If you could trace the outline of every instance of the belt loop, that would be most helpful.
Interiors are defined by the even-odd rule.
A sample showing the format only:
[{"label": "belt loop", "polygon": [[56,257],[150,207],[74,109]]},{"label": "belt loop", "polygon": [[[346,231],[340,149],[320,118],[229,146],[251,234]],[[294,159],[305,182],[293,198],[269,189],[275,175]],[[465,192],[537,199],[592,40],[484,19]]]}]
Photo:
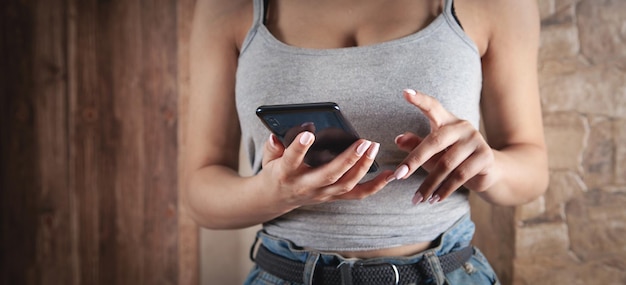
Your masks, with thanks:
[{"label": "belt loop", "polygon": [[434,253],[436,252],[428,252],[424,257],[429,265],[432,276],[435,280],[437,285],[441,285],[445,284],[445,274],[440,262],[439,257]]},{"label": "belt loop", "polygon": [[258,232],[256,236],[255,234],[255,239],[250,249],[249,256],[250,260],[253,262],[255,262],[255,253],[258,241],[259,241],[259,235]]},{"label": "belt loop", "polygon": [[337,267],[340,269],[341,283],[343,285],[353,285],[352,276],[352,263],[343,262]]},{"label": "belt loop", "polygon": [[312,285],[314,280],[315,271],[318,261],[320,257],[320,254],[316,252],[311,252],[308,256],[305,262],[304,267],[303,276],[303,281],[305,285]]}]

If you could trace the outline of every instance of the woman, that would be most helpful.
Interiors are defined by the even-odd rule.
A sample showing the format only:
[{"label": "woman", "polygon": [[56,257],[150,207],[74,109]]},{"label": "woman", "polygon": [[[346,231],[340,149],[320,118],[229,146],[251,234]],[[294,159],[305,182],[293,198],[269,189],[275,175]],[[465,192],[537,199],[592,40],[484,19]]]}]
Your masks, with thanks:
[{"label": "woman", "polygon": [[[246,284],[496,284],[497,278],[479,250],[469,246],[475,227],[469,218],[469,191],[496,205],[519,205],[540,196],[547,187],[547,161],[543,135],[536,69],[539,29],[538,13],[535,1],[501,0],[434,0],[428,1],[400,0],[232,1],[198,1],[191,40],[191,91],[187,166],[189,177],[185,198],[188,211],[201,226],[216,229],[231,229],[263,224],[255,265]],[[362,137],[329,163],[313,168],[302,162],[305,154],[316,139],[314,132],[301,132],[287,148],[264,128],[253,112],[259,105],[335,101]],[[241,178],[237,173],[241,141],[256,175]],[[366,174],[375,159],[382,168],[377,173]],[[486,137],[477,131],[481,114]]]}]

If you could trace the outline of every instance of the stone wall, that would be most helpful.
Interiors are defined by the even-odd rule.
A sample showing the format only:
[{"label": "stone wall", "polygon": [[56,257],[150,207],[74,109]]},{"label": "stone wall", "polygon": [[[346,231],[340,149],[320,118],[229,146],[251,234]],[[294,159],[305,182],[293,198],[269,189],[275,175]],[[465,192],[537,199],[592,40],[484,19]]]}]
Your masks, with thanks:
[{"label": "stone wall", "polygon": [[[539,62],[540,87],[544,114],[545,133],[548,146],[551,180],[548,192],[541,198],[529,204],[514,209],[514,215],[486,216],[486,213],[505,210],[487,206],[478,211],[479,226],[514,242],[509,245],[490,242],[483,234],[477,237],[479,245],[491,244],[484,250],[500,274],[504,284],[626,284],[626,0],[539,0],[542,22],[542,29]],[[512,220],[513,234],[506,222]],[[512,260],[502,259],[510,255]]]}]

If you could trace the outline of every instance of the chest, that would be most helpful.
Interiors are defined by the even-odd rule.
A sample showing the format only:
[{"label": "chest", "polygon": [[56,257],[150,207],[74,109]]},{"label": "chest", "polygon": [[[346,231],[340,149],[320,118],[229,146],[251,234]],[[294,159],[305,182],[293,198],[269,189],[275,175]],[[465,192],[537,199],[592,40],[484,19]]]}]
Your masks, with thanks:
[{"label": "chest", "polygon": [[279,40],[291,46],[320,49],[365,46],[400,38],[414,33],[429,25],[441,12],[442,6],[439,0],[418,1],[410,0],[382,1],[286,1],[279,0],[270,2],[266,15],[266,25],[269,31]]}]

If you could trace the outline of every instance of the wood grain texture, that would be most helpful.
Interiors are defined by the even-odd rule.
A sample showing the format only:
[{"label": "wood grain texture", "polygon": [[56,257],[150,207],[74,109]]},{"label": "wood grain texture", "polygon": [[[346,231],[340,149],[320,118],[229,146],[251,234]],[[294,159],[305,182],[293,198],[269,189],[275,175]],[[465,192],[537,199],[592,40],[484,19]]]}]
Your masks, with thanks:
[{"label": "wood grain texture", "polygon": [[0,284],[197,284],[197,227],[179,214],[178,187],[179,87],[186,84],[179,82],[179,60],[187,55],[179,49],[180,41],[188,41],[188,37],[178,35],[191,19],[179,19],[178,15],[190,15],[194,4],[179,1],[9,0],[1,4],[0,63],[0,108],[2,119],[0,123],[0,177],[1,217]]},{"label": "wood grain texture", "polygon": [[180,127],[178,133],[179,149],[179,198],[179,209],[178,229],[180,234],[179,239],[179,284],[200,284],[200,255],[199,251],[200,247],[199,228],[195,222],[187,215],[183,204],[182,197],[184,197],[180,191],[186,187],[185,182],[187,180],[185,176],[184,162],[187,138],[185,127],[187,124],[188,105],[190,92],[189,49],[191,25],[196,0],[179,0],[177,9],[178,29],[178,112],[178,122]]}]

